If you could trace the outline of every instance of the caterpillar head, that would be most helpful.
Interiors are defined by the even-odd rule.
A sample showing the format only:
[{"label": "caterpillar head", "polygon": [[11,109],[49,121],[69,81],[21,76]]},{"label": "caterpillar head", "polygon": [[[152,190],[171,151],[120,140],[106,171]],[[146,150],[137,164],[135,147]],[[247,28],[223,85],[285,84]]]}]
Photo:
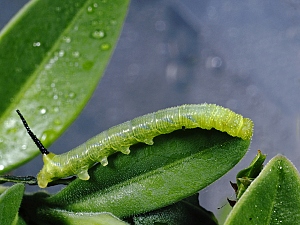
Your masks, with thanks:
[{"label": "caterpillar head", "polygon": [[56,180],[56,175],[60,173],[60,171],[52,160],[55,155],[56,154],[51,153],[47,150],[36,136],[31,130],[28,125],[25,119],[19,110],[16,110],[16,111],[21,119],[22,122],[28,133],[36,145],[39,149],[43,156],[44,165],[42,169],[37,176],[38,183],[39,187],[43,188],[47,187],[48,183],[54,180]]},{"label": "caterpillar head", "polygon": [[55,166],[53,166],[53,162],[52,160],[55,155],[56,154],[50,153],[46,154],[43,154],[43,159],[44,165],[42,169],[40,171],[37,176],[38,185],[40,188],[44,188],[47,187],[48,183],[54,180],[55,180],[56,174]]}]

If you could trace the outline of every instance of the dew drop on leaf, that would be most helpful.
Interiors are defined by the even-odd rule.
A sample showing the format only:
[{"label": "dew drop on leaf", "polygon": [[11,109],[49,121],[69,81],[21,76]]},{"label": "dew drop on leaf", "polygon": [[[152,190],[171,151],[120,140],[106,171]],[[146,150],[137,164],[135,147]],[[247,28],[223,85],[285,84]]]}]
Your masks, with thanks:
[{"label": "dew drop on leaf", "polygon": [[72,51],[72,56],[76,58],[77,58],[81,55],[80,54],[78,51],[74,51],[73,53]]},{"label": "dew drop on leaf", "polygon": [[93,11],[93,7],[92,6],[88,6],[87,8],[87,12],[90,13],[94,12]]},{"label": "dew drop on leaf", "polygon": [[55,137],[56,133],[54,130],[50,129],[49,130],[45,130],[42,134],[40,139],[42,142],[46,140],[47,139],[49,141]]},{"label": "dew drop on leaf", "polygon": [[101,48],[102,51],[106,51],[110,49],[111,47],[112,46],[108,43],[103,43],[100,48]]},{"label": "dew drop on leaf", "polygon": [[41,43],[39,42],[34,42],[33,45],[33,47],[40,47],[41,45]]},{"label": "dew drop on leaf", "polygon": [[101,39],[105,37],[106,35],[105,31],[101,30],[96,30],[92,32],[92,37],[96,39]]},{"label": "dew drop on leaf", "polygon": [[59,58],[60,57],[63,57],[65,53],[64,50],[60,50],[58,53]]},{"label": "dew drop on leaf", "polygon": [[71,42],[71,38],[67,36],[64,36],[63,39],[64,42],[69,43]]},{"label": "dew drop on leaf", "polygon": [[44,115],[45,113],[46,115],[47,109],[45,107],[41,106],[39,107],[38,107],[40,114]]},{"label": "dew drop on leaf", "polygon": [[73,92],[70,92],[68,95],[69,98],[74,99],[76,96],[77,95]]}]

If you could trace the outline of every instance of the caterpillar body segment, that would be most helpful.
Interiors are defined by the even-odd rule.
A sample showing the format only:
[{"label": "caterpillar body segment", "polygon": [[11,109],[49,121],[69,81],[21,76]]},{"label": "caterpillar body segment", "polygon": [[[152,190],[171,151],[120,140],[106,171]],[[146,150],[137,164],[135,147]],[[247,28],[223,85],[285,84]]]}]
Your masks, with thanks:
[{"label": "caterpillar body segment", "polygon": [[77,175],[81,180],[89,180],[88,169],[98,162],[105,166],[108,164],[107,156],[119,152],[126,154],[130,153],[129,147],[137,143],[142,142],[152,146],[153,138],[161,134],[170,133],[183,127],[190,129],[198,127],[204,129],[215,129],[246,140],[250,140],[253,132],[253,122],[248,118],[244,118],[240,115],[235,113],[229,109],[213,104],[203,104],[199,104],[183,105],[162,110],[142,116],[113,127],[88,140],[87,142],[68,152],[60,155],[48,154],[43,154],[44,165],[38,176],[38,185],[42,188],[46,187],[49,182],[61,178],[67,177],[73,175]]}]

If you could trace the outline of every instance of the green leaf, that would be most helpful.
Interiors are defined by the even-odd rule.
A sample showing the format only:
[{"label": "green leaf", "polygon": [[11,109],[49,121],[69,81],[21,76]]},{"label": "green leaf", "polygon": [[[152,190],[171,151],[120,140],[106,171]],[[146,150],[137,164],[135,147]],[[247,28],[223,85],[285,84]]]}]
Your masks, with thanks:
[{"label": "green leaf", "polygon": [[27,223],[22,219],[24,218],[22,218],[19,216],[18,216],[12,225],[26,225]]},{"label": "green leaf", "polygon": [[56,210],[53,214],[50,209],[50,212],[43,212],[46,213],[51,213],[52,217],[51,222],[46,218],[40,220],[35,224],[50,224],[63,225],[67,224],[72,225],[83,225],[81,224],[88,225],[127,225],[129,224],[125,222],[114,216],[113,214],[105,212],[101,213],[76,213],[68,211],[60,210]]},{"label": "green leaf", "polygon": [[158,210],[153,211],[148,213],[134,216],[131,220],[132,220],[134,225],[156,224],[165,225],[182,225],[186,224],[191,225],[216,225],[218,224],[216,219],[212,213],[206,210],[199,205],[198,198],[198,194],[197,194],[171,205]]},{"label": "green leaf", "polygon": [[283,225],[300,224],[300,180],[299,173],[290,161],[283,156],[279,155],[270,160],[270,161],[261,172],[258,177],[254,180],[234,207],[226,220],[225,225],[239,225],[256,224],[265,225],[270,224],[274,225],[278,224]]},{"label": "green leaf", "polygon": [[[45,203],[51,208],[76,212],[110,212],[118,217],[122,218],[164,207],[194,194],[219,178],[231,169],[243,157],[247,150],[251,140],[246,141],[215,130],[192,129],[190,130],[179,130],[167,135],[160,135],[154,139],[154,145],[150,146],[143,144],[138,144],[131,147],[130,155],[116,154],[109,157],[109,164],[105,167],[97,165],[88,170],[91,177],[89,181],[76,180],[57,194],[49,198],[45,198]],[[31,211],[41,210],[41,206],[37,206],[36,209],[30,209],[30,203],[27,203],[25,208]],[[51,214],[37,213],[40,216],[44,217],[51,216]],[[29,198],[27,202],[33,202]]]},{"label": "green leaf", "polygon": [[33,0],[28,3],[11,21],[0,33],[0,66],[1,70],[0,83],[1,104],[0,109],[0,151],[1,157],[0,168],[1,174],[5,173],[36,156],[38,152],[32,141],[28,136],[15,111],[18,108],[24,115],[33,130],[46,146],[50,145],[78,115],[90,97],[106,67],[118,39],[128,7],[129,0],[116,0],[112,1],[94,0],[75,0],[71,1],[51,0]]},{"label": "green leaf", "polygon": [[248,167],[244,169],[239,172],[238,173],[236,177],[237,183],[237,188],[238,188],[236,196],[238,201],[240,198],[254,179],[258,176],[261,171],[263,167],[263,164],[266,158],[266,155],[261,153],[260,149],[259,151],[258,149],[258,153],[256,156],[252,161]]},{"label": "green leaf", "polygon": [[17,184],[5,190],[0,196],[0,224],[12,224],[18,220],[18,213],[19,209],[22,199],[25,188],[23,184]]},{"label": "green leaf", "polygon": [[27,224],[38,224],[36,225],[49,224],[63,225],[67,224],[74,225],[80,224],[91,225],[126,225],[126,222],[122,221],[111,213],[107,212],[81,212],[79,213],[57,208],[49,208],[45,207],[45,199],[50,196],[45,192],[37,192],[31,195],[25,195],[20,209],[20,216],[26,219]]}]

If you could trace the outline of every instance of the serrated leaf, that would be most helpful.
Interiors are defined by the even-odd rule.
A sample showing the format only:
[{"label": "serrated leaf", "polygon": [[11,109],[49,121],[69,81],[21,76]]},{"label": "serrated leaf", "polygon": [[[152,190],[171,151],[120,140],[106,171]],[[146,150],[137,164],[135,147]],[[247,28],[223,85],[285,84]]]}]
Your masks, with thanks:
[{"label": "serrated leaf", "polygon": [[5,224],[10,225],[8,224],[13,224],[13,222],[17,221],[19,208],[21,203],[25,188],[23,184],[16,184],[11,187],[6,189],[0,196],[0,224]]},{"label": "serrated leaf", "polygon": [[19,109],[24,115],[33,130],[46,146],[50,145],[78,115],[90,97],[106,67],[119,36],[128,7],[129,0],[104,1],[100,0],[75,0],[71,1],[51,0],[32,0],[24,7],[0,33],[0,66],[1,70],[0,85],[1,104],[0,109],[0,152],[1,156],[0,169],[2,174],[33,158],[39,153],[27,134],[14,110]]},{"label": "serrated leaf", "polygon": [[271,160],[265,167],[258,176],[251,184],[234,207],[224,224],[227,225],[248,225],[246,224],[274,225],[278,224],[283,225],[300,224],[300,180],[299,173],[290,161],[286,158],[284,156],[278,155]]},{"label": "serrated leaf", "polygon": [[[89,173],[91,177],[89,181],[76,180],[54,196],[45,199],[45,203],[51,208],[76,212],[110,212],[118,217],[123,218],[136,214],[151,211],[171,204],[194,194],[219,178],[231,169],[244,155],[248,148],[250,141],[232,137],[224,133],[214,130],[191,129],[193,130],[177,131],[167,135],[160,135],[154,139],[154,145],[150,146],[143,144],[138,144],[131,147],[131,153],[128,155],[116,154],[110,157],[108,166],[104,167],[100,165],[96,165],[90,169]],[[36,209],[30,209],[30,205],[24,207],[31,212],[41,210],[41,206],[37,206]],[[36,213],[41,217],[50,216],[51,214]],[[49,212],[49,210],[42,210]]]}]

